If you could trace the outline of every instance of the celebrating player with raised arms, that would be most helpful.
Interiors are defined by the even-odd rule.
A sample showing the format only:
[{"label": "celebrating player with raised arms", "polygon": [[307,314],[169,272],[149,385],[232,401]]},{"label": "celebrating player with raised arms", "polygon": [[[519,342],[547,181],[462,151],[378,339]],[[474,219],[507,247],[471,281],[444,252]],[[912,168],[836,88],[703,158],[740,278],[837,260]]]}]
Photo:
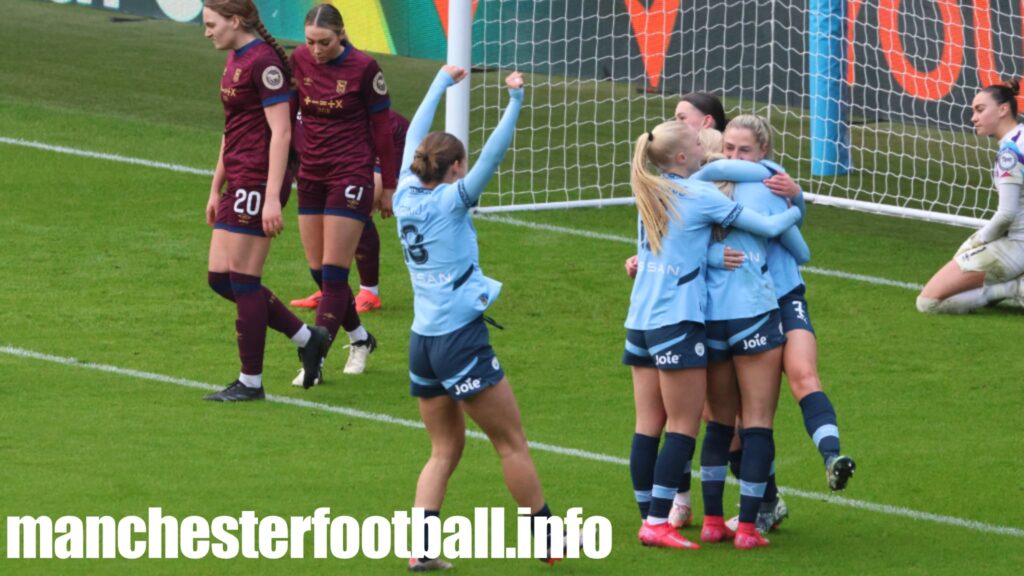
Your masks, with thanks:
[{"label": "celebrating player with raised arms", "polygon": [[225,129],[206,211],[207,222],[214,227],[210,246],[208,281],[214,291],[237,305],[236,330],[242,367],[239,378],[224,390],[207,396],[206,400],[231,401],[263,399],[262,372],[266,330],[268,326],[290,337],[297,346],[304,366],[313,369],[319,366],[330,338],[325,330],[308,327],[292,314],[261,282],[262,271],[270,246],[270,239],[282,230],[281,208],[289,196],[292,178],[287,169],[291,130],[288,77],[283,51],[264,27],[252,0],[205,0],[203,14],[205,34],[219,50],[230,50],[221,82],[221,98],[225,112]]},{"label": "celebrating player with raised arms", "polygon": [[[340,12],[333,5],[321,4],[309,10],[305,20],[306,44],[296,48],[290,58],[302,116],[303,142],[298,183],[300,232],[312,276],[324,292],[317,308],[317,324],[326,327],[333,338],[342,326],[350,341],[349,357],[344,369],[346,375],[364,372],[368,355],[376,348],[376,340],[361,324],[348,280],[349,270],[360,237],[374,206],[373,171],[375,157],[379,156],[382,169],[383,192],[379,200],[382,217],[391,215],[391,195],[397,182],[392,133],[388,115],[390,100],[383,73],[375,60],[348,43]],[[305,368],[300,376],[306,388],[319,380],[320,374],[309,374]]]},{"label": "celebrating player with raised arms", "polygon": [[1024,271],[1024,202],[1021,197],[1024,190],[1024,126],[1018,124],[1018,106],[1019,82],[1014,80],[1004,85],[992,85],[982,90],[974,97],[972,122],[978,135],[998,138],[999,147],[993,171],[993,181],[998,193],[998,207],[992,219],[965,241],[952,259],[941,268],[926,284],[917,299],[917,310],[927,313],[963,314],[1007,298],[1024,298],[1024,280],[1018,279]]},{"label": "celebrating player with raised arms", "polygon": [[[776,236],[797,222],[801,213],[795,208],[781,215],[766,217],[738,205],[710,184],[688,178],[698,169],[705,155],[696,131],[682,122],[669,121],[638,137],[632,163],[631,183],[638,210],[638,267],[625,326],[628,330],[623,363],[631,366],[636,414],[636,428],[629,462],[635,494],[643,522],[637,537],[644,545],[685,549],[699,547],[680,536],[667,519],[680,479],[694,451],[705,398],[707,357],[704,322],[707,297],[705,263],[712,225],[734,226],[768,236]],[[664,446],[657,452],[661,431],[666,430]]]},{"label": "celebrating player with raised arms", "polygon": [[[446,89],[466,77],[464,69],[447,65],[440,70],[411,122],[402,163],[400,186],[394,200],[399,235],[414,291],[414,318],[409,345],[410,394],[419,399],[420,413],[431,440],[431,456],[420,474],[414,505],[438,516],[450,477],[461,459],[465,438],[464,413],[469,415],[487,435],[499,454],[507,487],[519,506],[529,508],[533,516],[550,516],[523,431],[515,396],[491,346],[483,314],[499,295],[501,284],[483,275],[479,265],[477,238],[470,213],[510,145],[523,98],[523,76],[514,72],[506,80],[511,99],[502,118],[485,145],[473,169],[466,173],[467,157],[463,145],[453,134],[429,131],[438,104]],[[438,558],[410,558],[410,570],[448,569],[451,565]]]}]

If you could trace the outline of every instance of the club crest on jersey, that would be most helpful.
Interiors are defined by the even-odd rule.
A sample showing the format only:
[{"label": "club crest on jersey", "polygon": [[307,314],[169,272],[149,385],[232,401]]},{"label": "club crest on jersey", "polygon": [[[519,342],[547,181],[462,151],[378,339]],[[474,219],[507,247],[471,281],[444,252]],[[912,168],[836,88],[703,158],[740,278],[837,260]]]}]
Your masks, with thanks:
[{"label": "club crest on jersey", "polygon": [[1005,149],[997,156],[997,164],[1000,169],[1007,172],[1012,170],[1017,165],[1017,159],[1014,153],[1011,150]]},{"label": "club crest on jersey", "polygon": [[339,94],[344,94],[346,90],[347,86],[347,80],[337,80],[336,92]]},{"label": "club crest on jersey", "polygon": [[242,69],[240,68],[236,68],[233,75],[233,82],[238,82],[242,73]]},{"label": "club crest on jersey", "polygon": [[304,86],[308,87],[312,85],[313,81],[314,80],[310,77],[304,77],[303,82]]},{"label": "club crest on jersey", "polygon": [[284,83],[284,76],[281,70],[275,66],[268,66],[263,72],[262,77],[262,81],[266,88],[273,90],[277,90],[283,87]]},{"label": "club crest on jersey", "polygon": [[373,80],[373,88],[376,93],[380,95],[384,95],[387,94],[387,87],[382,71],[378,71]]}]

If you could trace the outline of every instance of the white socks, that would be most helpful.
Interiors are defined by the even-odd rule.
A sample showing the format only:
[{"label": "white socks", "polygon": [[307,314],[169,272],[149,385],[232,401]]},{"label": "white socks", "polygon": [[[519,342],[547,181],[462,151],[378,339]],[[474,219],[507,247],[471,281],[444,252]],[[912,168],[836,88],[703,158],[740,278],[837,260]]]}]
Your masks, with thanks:
[{"label": "white socks", "polygon": [[920,312],[940,314],[964,314],[1002,300],[1017,297],[1020,281],[1016,279],[1001,283],[993,284],[959,293],[942,300],[927,298],[921,296],[917,297],[917,307]]},{"label": "white socks", "polygon": [[358,328],[352,331],[348,331],[347,334],[350,340],[350,343],[353,343],[365,340],[369,338],[369,334],[361,324]]},{"label": "white socks", "polygon": [[685,492],[677,492],[674,498],[673,504],[681,506],[691,507],[690,491]]},{"label": "white socks", "polygon": [[308,326],[304,324],[295,334],[290,337],[291,341],[297,346],[302,348],[306,346],[311,336],[311,332]]}]

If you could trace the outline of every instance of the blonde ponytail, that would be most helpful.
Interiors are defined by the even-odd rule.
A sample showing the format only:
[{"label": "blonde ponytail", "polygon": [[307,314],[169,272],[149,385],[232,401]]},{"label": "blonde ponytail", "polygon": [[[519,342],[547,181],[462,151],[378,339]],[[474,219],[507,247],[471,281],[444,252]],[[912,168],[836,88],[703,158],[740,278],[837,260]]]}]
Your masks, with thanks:
[{"label": "blonde ponytail", "polygon": [[659,125],[649,132],[643,134],[637,139],[631,164],[631,175],[630,180],[632,189],[651,252],[657,254],[661,249],[661,240],[668,232],[670,218],[678,221],[680,217],[672,192],[686,193],[686,187],[669,179],[664,178],[652,170],[652,165],[658,168],[668,165],[672,157],[681,147],[683,138],[695,136],[692,130],[681,122],[671,121]]}]

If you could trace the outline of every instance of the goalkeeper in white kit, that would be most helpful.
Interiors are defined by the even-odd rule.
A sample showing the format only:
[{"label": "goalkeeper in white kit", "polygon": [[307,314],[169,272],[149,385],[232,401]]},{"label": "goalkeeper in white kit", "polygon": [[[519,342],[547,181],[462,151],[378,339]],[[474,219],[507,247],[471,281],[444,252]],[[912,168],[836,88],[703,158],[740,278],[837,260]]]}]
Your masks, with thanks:
[{"label": "goalkeeper in white kit", "polygon": [[980,91],[972,103],[972,122],[978,135],[996,137],[1000,142],[993,173],[993,180],[999,196],[997,211],[989,222],[965,241],[952,259],[930,279],[917,298],[917,310],[926,313],[962,314],[1007,299],[1024,297],[1024,281],[1020,278],[1024,270],[1024,203],[1021,196],[1024,191],[1024,126],[1018,123],[1017,97],[1020,84],[1015,80],[1003,85],[992,85]]}]

